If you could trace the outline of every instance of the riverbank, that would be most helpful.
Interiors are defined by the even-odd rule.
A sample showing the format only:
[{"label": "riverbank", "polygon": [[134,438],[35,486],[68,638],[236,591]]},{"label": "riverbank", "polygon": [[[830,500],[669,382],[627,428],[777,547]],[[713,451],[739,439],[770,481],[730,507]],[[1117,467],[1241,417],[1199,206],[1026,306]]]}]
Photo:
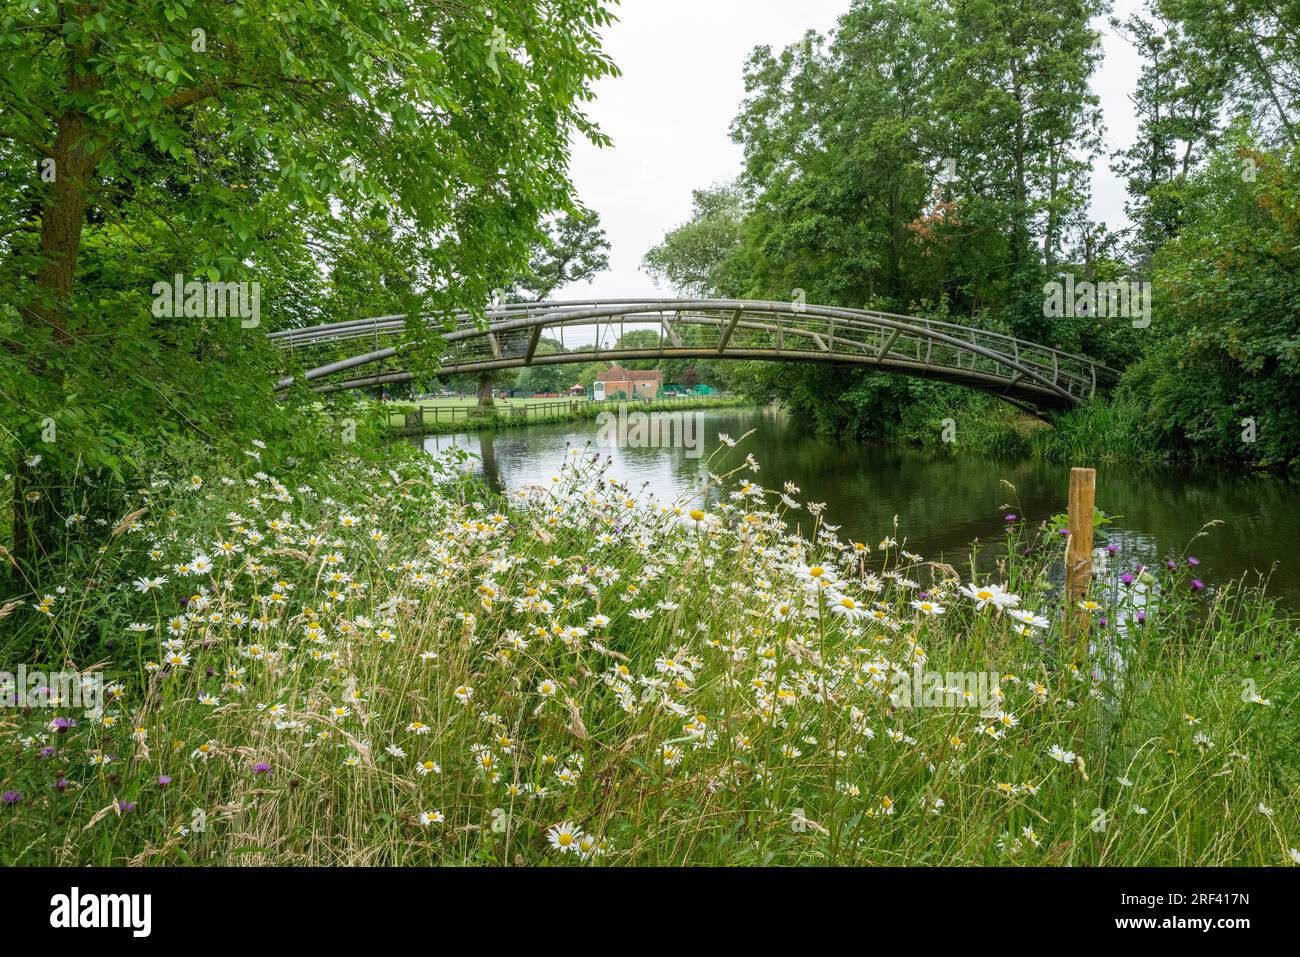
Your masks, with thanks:
[{"label": "riverbank", "polygon": [[778,494],[784,476],[755,471],[743,441],[707,461],[719,506],[657,501],[605,481],[607,464],[575,451],[552,481],[501,498],[468,481],[455,461],[437,463],[391,448],[268,470],[273,450],[248,449],[260,458],[163,475],[115,526],[77,529],[79,556],[7,611],[5,659],[52,671],[79,665],[78,687],[94,688],[101,661],[109,678],[100,712],[36,706],[0,727],[0,862],[7,864],[455,864],[590,865],[776,864],[1283,865],[1300,859],[1300,733],[1286,715],[1300,688],[1300,649],[1249,589],[1196,590],[1188,562],[1151,569],[1124,590],[1091,594],[1091,659],[1061,637],[1062,602],[1050,582],[1063,548],[1056,530],[1012,523],[998,579],[969,582],[888,540],[844,541],[794,489]]},{"label": "riverbank", "polygon": [[[1013,513],[1035,524],[1059,512],[1069,466],[1032,456],[1000,457],[972,450],[968,442],[928,449],[886,440],[843,440],[816,434],[805,418],[768,406],[692,412],[693,447],[614,446],[596,422],[563,423],[507,432],[462,433],[405,440],[435,455],[457,445],[472,456],[466,467],[494,488],[511,490],[551,481],[573,447],[612,457],[611,478],[670,500],[708,482],[707,459],[725,443],[720,437],[749,434],[745,446],[763,466],[762,484],[793,482],[808,501],[823,503],[844,536],[873,542],[896,526],[909,547],[968,571],[975,551],[981,570],[991,570],[1006,532],[1005,514]],[[1281,607],[1300,612],[1300,566],[1291,560],[1300,506],[1300,480],[1237,471],[1121,462],[1098,464],[1097,504],[1115,519],[1107,531],[1130,561],[1155,566],[1188,553],[1199,557],[1206,587],[1213,592],[1220,582],[1262,576]]]},{"label": "riverbank", "polygon": [[1030,458],[1074,466],[1093,466],[1106,464],[1191,465],[1287,474],[1300,472],[1300,462],[1273,458],[1276,444],[1263,442],[1265,430],[1273,426],[1266,409],[1254,417],[1205,422],[1196,438],[1179,434],[1177,425],[1153,417],[1149,404],[1130,392],[1099,397],[1081,407],[1055,412],[1046,422],[988,395],[954,387],[924,384],[904,401],[884,404],[873,411],[819,418],[814,409],[793,409],[827,434],[845,435],[845,428],[858,439],[878,439],[955,454],[974,453],[1010,459]]},{"label": "riverbank", "polygon": [[[603,411],[616,413],[621,403],[617,400],[595,401],[584,399],[509,399],[495,401],[489,411],[482,411],[471,401],[386,402],[388,426],[393,435],[408,436],[448,434],[463,432],[494,431],[536,425],[595,420]],[[630,403],[629,408],[642,412],[677,411],[741,407],[754,404],[749,400],[741,397],[697,397]]]}]

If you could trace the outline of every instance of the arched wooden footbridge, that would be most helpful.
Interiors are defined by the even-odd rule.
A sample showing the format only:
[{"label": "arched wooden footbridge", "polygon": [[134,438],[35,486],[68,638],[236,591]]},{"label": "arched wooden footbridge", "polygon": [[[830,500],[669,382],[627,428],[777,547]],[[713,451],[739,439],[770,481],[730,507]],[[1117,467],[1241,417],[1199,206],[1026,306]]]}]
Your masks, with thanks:
[{"label": "arched wooden footbridge", "polygon": [[[1081,404],[1115,382],[1117,373],[1093,360],[1006,335],[956,324],[882,312],[798,303],[739,300],[634,299],[523,303],[489,307],[484,322],[459,312],[441,335],[445,346],[441,372],[451,375],[547,364],[644,359],[723,359],[837,363],[945,381],[989,392],[1013,404],[1037,412]],[[274,332],[269,336],[279,347],[293,352],[295,364],[306,367],[300,377],[320,393],[413,380],[403,358],[409,347],[400,338],[407,330],[405,316],[385,316]],[[657,341],[626,343],[621,333],[639,329],[657,330]],[[555,354],[537,352],[543,335],[564,345],[566,331],[572,345]],[[319,363],[327,350],[333,355],[356,348],[352,355]],[[277,390],[287,389],[297,380],[292,375],[277,382]]]}]

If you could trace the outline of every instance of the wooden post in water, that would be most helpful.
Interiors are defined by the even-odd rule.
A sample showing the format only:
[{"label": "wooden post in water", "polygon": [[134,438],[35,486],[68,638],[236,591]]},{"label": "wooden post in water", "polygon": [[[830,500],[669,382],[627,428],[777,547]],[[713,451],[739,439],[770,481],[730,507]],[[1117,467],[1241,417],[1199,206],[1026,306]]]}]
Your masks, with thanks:
[{"label": "wooden post in water", "polygon": [[1077,607],[1087,594],[1092,570],[1093,527],[1096,471],[1090,468],[1071,468],[1068,507],[1069,536],[1065,564],[1065,587],[1067,607],[1065,613],[1066,637],[1074,639],[1079,643],[1081,659],[1086,657],[1089,613]]}]

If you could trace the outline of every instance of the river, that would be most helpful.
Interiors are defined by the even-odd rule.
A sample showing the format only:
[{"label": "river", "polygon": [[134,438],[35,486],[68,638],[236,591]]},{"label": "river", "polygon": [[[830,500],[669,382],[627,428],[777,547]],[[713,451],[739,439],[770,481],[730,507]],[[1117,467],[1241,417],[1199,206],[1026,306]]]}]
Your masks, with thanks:
[{"label": "river", "polygon": [[[1035,523],[1065,510],[1069,467],[1030,460],[998,460],[961,452],[959,446],[944,452],[901,448],[883,444],[851,444],[813,435],[805,423],[773,407],[706,410],[679,414],[698,417],[699,452],[684,448],[626,448],[605,443],[596,421],[541,425],[505,431],[432,436],[414,440],[433,453],[458,444],[477,457],[473,467],[499,490],[550,481],[571,447],[586,447],[612,459],[611,476],[663,498],[674,499],[700,487],[710,469],[721,470],[709,457],[720,447],[719,432],[736,438],[753,431],[735,450],[729,450],[729,462],[739,464],[751,452],[762,468],[751,480],[777,491],[788,481],[800,487],[799,501],[826,503],[825,521],[841,526],[840,538],[875,544],[892,533],[896,515],[899,540],[926,557],[967,569],[970,542],[997,543],[1003,535],[1008,512]],[[1117,520],[1107,531],[1122,570],[1188,554],[1201,559],[1197,574],[1210,585],[1242,576],[1268,575],[1270,592],[1288,609],[1300,610],[1300,574],[1295,553],[1300,534],[1300,483],[1293,480],[1205,469],[1141,468],[1110,465],[1097,468],[1097,505]]]}]

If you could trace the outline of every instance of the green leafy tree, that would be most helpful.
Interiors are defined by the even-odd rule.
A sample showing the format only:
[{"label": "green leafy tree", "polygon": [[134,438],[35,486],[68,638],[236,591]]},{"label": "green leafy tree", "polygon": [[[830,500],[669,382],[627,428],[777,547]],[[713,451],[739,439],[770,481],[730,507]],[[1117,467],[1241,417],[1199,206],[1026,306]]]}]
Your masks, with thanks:
[{"label": "green leafy tree", "polygon": [[[735,186],[696,193],[694,215],[645,256],[651,274],[691,293],[806,301],[959,319],[1057,343],[1075,339],[1079,330],[1044,319],[1041,286],[1047,274],[1065,261],[1071,231],[1079,230],[1086,212],[1088,159],[1098,150],[1098,111],[1087,81],[1099,59],[1089,21],[1101,4],[1057,0],[1031,5],[1002,0],[950,3],[931,0],[855,0],[829,41],[814,34],[783,50],[755,48],[745,67],[746,96],[731,129],[746,154],[743,176]],[[884,381],[872,387],[835,386],[858,397],[849,403],[827,402],[826,383],[881,377],[867,370],[828,373],[793,362],[768,372],[728,366],[728,377],[755,397],[778,396],[831,429],[862,433],[894,423],[899,402],[950,400],[953,392]]]},{"label": "green leafy tree", "polygon": [[540,236],[533,242],[527,271],[516,278],[510,292],[511,301],[543,301],[565,286],[589,281],[609,266],[609,242],[601,225],[599,214],[591,210],[567,210],[543,223]]},{"label": "green leafy tree", "polygon": [[1152,0],[1145,14],[1132,14],[1125,22],[1111,21],[1143,56],[1143,65],[1132,100],[1139,119],[1138,135],[1131,146],[1119,154],[1117,168],[1126,177],[1130,198],[1126,209],[1136,224],[1133,253],[1139,268],[1149,273],[1152,258],[1162,244],[1177,233],[1183,213],[1179,187],[1198,162],[1203,152],[1214,145],[1218,135],[1217,117],[1227,94],[1229,67],[1216,58],[1206,58],[1193,49],[1178,24],[1165,19],[1159,0]]},{"label": "green leafy tree", "polygon": [[[538,364],[526,367],[519,372],[518,385],[522,388],[535,393],[563,393],[575,382],[573,366],[565,364]],[[562,354],[565,350],[559,342],[549,337],[543,336],[538,341],[535,355],[541,356]]]},{"label": "green leafy tree", "polygon": [[[609,244],[596,212],[584,209],[565,211],[543,223],[532,245],[527,269],[516,276],[508,292],[508,301],[519,302],[546,300],[557,290],[568,284],[588,281],[607,268]],[[493,374],[485,371],[478,378],[478,403],[480,408],[492,406]],[[537,382],[550,382],[543,373],[541,378],[532,378]],[[552,389],[536,389],[540,391],[556,391]]]},{"label": "green leafy tree", "polygon": [[734,183],[694,191],[692,215],[689,220],[669,232],[661,243],[651,248],[643,257],[642,268],[655,279],[656,283],[665,282],[681,295],[692,297],[730,297],[743,294],[748,280],[742,264],[734,262],[744,240],[744,226],[747,212],[742,192]]},{"label": "green leafy tree", "polygon": [[[1126,375],[1125,390],[1148,411],[1143,419],[1152,443],[1177,456],[1290,467],[1300,462],[1300,170],[1293,154],[1273,154],[1260,150],[1241,127],[1214,153],[1207,167],[1187,180],[1184,227],[1156,256],[1154,338],[1145,357]],[[1253,180],[1241,176],[1245,158],[1254,161]]]},{"label": "green leafy tree", "polygon": [[[5,358],[1,383],[15,462],[14,542],[25,562],[47,547],[63,509],[63,478],[77,467],[123,471],[142,435],[161,441],[195,429],[215,439],[234,440],[268,428],[273,363],[262,334],[277,324],[302,322],[308,262],[325,271],[335,252],[325,222],[352,217],[364,225],[371,209],[387,207],[393,233],[410,239],[409,278],[392,285],[393,299],[434,312],[485,304],[498,278],[524,269],[539,220],[572,204],[567,164],[572,136],[607,142],[580,108],[595,80],[616,71],[599,47],[599,32],[612,18],[600,0],[521,0],[492,7],[428,0],[401,3],[319,0],[96,0],[6,1],[0,7],[0,53],[7,65],[0,95],[0,278]],[[227,317],[153,315],[150,293],[178,273],[195,280],[266,283],[267,322],[250,329]],[[55,421],[57,441],[42,441],[47,419]],[[219,386],[200,371],[220,368]]]},{"label": "green leafy tree", "polygon": [[1234,116],[1247,119],[1253,128],[1273,144],[1294,148],[1300,141],[1300,8],[1291,0],[1153,0],[1158,15],[1179,28],[1188,58],[1203,64],[1218,65],[1222,82],[1215,87],[1221,93],[1223,104]]}]

